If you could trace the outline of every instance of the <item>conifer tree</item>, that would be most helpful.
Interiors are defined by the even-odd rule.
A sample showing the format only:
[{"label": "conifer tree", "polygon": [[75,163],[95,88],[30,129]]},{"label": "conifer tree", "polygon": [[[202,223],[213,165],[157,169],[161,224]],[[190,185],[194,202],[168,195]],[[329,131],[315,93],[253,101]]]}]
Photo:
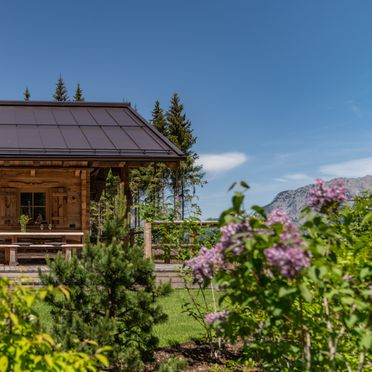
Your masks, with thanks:
[{"label": "conifer tree", "polygon": [[75,102],[84,102],[85,100],[83,96],[83,92],[81,88],[79,83],[78,82],[75,92],[74,97],[73,97]]},{"label": "conifer tree", "polygon": [[171,172],[171,184],[173,189],[175,214],[179,218],[184,219],[186,213],[187,205],[192,204],[195,194],[195,186],[204,185],[202,167],[194,164],[198,157],[196,153],[192,150],[192,146],[196,143],[197,138],[194,136],[190,120],[188,120],[184,111],[184,107],[177,93],[174,93],[171,100],[169,109],[166,115],[167,125],[167,138],[173,143],[185,154],[186,160],[180,162],[179,169]]},{"label": "conifer tree", "polygon": [[159,102],[158,99],[155,103],[154,108],[152,112],[152,117],[151,122],[157,130],[161,133],[166,136],[167,134],[167,122],[165,118],[164,111],[161,107]]},{"label": "conifer tree", "polygon": [[166,289],[160,290],[156,285],[152,262],[144,258],[142,247],[125,247],[118,240],[114,239],[110,243],[93,245],[88,243],[84,248],[80,258],[75,255],[68,261],[60,255],[50,263],[50,272],[41,274],[41,278],[44,285],[63,286],[68,287],[70,295],[69,301],[61,296],[50,296],[46,299],[50,306],[53,319],[53,329],[56,337],[65,349],[77,348],[89,354],[95,351],[86,340],[94,340],[100,345],[112,346],[108,354],[111,365],[109,371],[143,371],[145,362],[152,358],[153,353],[158,344],[158,340],[153,331],[153,326],[166,320],[166,316],[157,303],[157,299]]},{"label": "conifer tree", "polygon": [[29,101],[31,96],[30,92],[27,86],[26,88],[23,94],[24,94],[24,101]]},{"label": "conifer tree", "polygon": [[[161,163],[151,163],[146,167],[131,170],[131,188],[136,200],[136,205],[144,204],[152,207],[153,218],[160,218],[160,214],[165,210],[165,197],[166,179],[168,175],[167,167]],[[165,118],[164,111],[161,107],[158,99],[155,103],[150,122],[156,129],[164,135],[167,133],[167,123]]]},{"label": "conifer tree", "polygon": [[63,79],[61,75],[60,76],[56,84],[56,88],[55,92],[53,96],[54,100],[57,101],[63,102],[68,101],[69,97],[68,96],[67,88],[66,87]]}]

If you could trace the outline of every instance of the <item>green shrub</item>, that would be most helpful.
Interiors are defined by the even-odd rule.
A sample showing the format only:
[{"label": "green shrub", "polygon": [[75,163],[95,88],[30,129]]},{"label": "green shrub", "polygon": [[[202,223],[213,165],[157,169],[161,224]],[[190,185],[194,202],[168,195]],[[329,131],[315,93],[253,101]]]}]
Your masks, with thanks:
[{"label": "green shrub", "polygon": [[95,343],[92,343],[92,356],[88,355],[80,351],[68,350],[62,350],[60,346],[49,334],[40,332],[38,313],[34,311],[34,306],[35,302],[43,300],[47,294],[57,293],[61,297],[68,296],[68,292],[57,290],[51,288],[33,291],[23,286],[19,286],[1,277],[0,280],[0,372],[21,371],[96,371],[96,367],[108,365],[106,357],[102,353],[105,349],[98,349]]},{"label": "green shrub", "polygon": [[[149,260],[144,258],[142,249],[135,247],[125,247],[115,240],[110,244],[87,245],[84,249],[81,258],[74,257],[69,262],[60,257],[50,264],[50,273],[42,275],[42,280],[45,285],[64,285],[70,289],[71,295],[70,302],[60,296],[48,296],[47,300],[51,306],[51,311],[54,321],[54,332],[65,348],[70,348],[85,339],[94,339],[99,344],[111,346],[110,360],[113,368],[122,371],[128,370],[139,371],[143,368],[143,362],[152,358],[154,350],[158,343],[157,339],[152,333],[153,325],[165,320],[166,316],[156,302],[160,290],[156,286],[153,265]],[[90,348],[85,346],[84,351],[91,352]]]},{"label": "green shrub", "polygon": [[216,331],[233,341],[243,339],[245,359],[266,371],[288,370],[299,371],[310,370],[315,371],[360,370],[371,368],[371,360],[369,354],[372,344],[371,317],[372,310],[371,263],[372,233],[372,195],[357,197],[352,205],[340,205],[344,196],[340,184],[327,191],[323,182],[317,181],[318,191],[314,192],[313,205],[317,206],[315,212],[307,208],[304,212],[304,224],[297,228],[282,211],[275,210],[267,216],[262,208],[254,206],[255,214],[249,214],[243,209],[244,193],[236,192],[232,201],[232,207],[221,215],[222,239],[211,249],[203,249],[198,256],[188,261],[187,265],[191,268],[196,281],[205,286],[213,279],[223,292],[221,300],[231,305],[226,310],[208,314],[205,319]]}]

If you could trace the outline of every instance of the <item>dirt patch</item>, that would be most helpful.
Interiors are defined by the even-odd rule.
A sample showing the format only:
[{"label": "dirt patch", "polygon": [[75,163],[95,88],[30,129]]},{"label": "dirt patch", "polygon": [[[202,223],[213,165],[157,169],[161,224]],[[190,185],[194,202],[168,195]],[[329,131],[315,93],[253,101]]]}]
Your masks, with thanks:
[{"label": "dirt patch", "polygon": [[234,345],[226,344],[218,351],[217,345],[214,347],[209,344],[196,341],[184,344],[170,346],[158,349],[155,353],[155,361],[147,366],[146,371],[148,372],[152,372],[156,371],[159,365],[170,358],[178,357],[186,361],[187,367],[182,371],[189,372],[205,372],[209,371],[211,367],[225,366],[228,361],[238,360],[241,345],[237,344]]}]

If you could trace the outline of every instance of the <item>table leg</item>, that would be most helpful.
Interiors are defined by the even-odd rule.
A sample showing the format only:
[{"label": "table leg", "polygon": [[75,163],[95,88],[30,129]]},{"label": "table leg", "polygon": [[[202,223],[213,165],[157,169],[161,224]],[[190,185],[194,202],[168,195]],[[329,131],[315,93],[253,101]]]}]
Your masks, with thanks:
[{"label": "table leg", "polygon": [[7,265],[9,265],[10,253],[10,247],[8,247],[4,249],[5,263]]},{"label": "table leg", "polygon": [[17,256],[16,258],[17,248],[15,247],[10,247],[9,250],[9,266],[16,266],[17,264]]}]

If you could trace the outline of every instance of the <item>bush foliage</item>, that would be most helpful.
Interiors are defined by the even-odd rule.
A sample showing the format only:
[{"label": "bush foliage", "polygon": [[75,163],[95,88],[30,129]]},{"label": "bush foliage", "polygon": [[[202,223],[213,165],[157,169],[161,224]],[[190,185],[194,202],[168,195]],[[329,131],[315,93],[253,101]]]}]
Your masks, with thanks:
[{"label": "bush foliage", "polygon": [[[56,337],[62,342],[65,348],[70,348],[86,339],[93,339],[101,345],[110,345],[112,349],[109,355],[113,367],[119,371],[131,370],[140,371],[143,367],[143,361],[151,359],[158,340],[152,333],[153,325],[165,320],[166,316],[156,302],[160,290],[156,288],[152,262],[143,257],[143,250],[136,247],[125,247],[114,239],[111,244],[87,245],[84,249],[81,258],[73,257],[69,262],[60,257],[50,264],[50,273],[41,276],[45,285],[65,285],[70,289],[71,297],[69,301],[60,296],[48,296],[47,300],[51,305]],[[83,350],[92,352],[88,345]]]},{"label": "bush foliage", "polygon": [[75,350],[63,350],[59,344],[48,334],[40,331],[38,314],[34,309],[35,302],[43,300],[47,294],[55,294],[62,298],[68,297],[68,292],[62,288],[58,290],[51,288],[33,291],[22,285],[16,285],[3,278],[0,278],[0,317],[1,321],[0,326],[0,371],[67,371],[96,371],[98,366],[109,366],[104,354],[105,348],[98,349],[96,343],[91,342],[92,351],[91,355]]},{"label": "bush foliage", "polygon": [[232,201],[232,207],[221,215],[222,237],[212,249],[203,248],[198,256],[188,261],[187,265],[192,270],[195,280],[205,286],[213,280],[222,291],[221,301],[230,304],[225,310],[207,315],[205,320],[219,334],[231,340],[243,339],[245,360],[264,370],[291,370],[295,371],[314,370],[360,370],[371,368],[371,360],[369,354],[372,344],[371,317],[371,301],[372,195],[357,196],[352,205],[344,202],[344,190],[340,184],[329,187],[318,181],[311,195],[313,210],[306,208],[303,213],[303,224],[297,228],[283,211],[274,210],[268,216],[261,207],[253,207],[255,214],[249,214],[243,209],[244,192],[236,192]]}]

